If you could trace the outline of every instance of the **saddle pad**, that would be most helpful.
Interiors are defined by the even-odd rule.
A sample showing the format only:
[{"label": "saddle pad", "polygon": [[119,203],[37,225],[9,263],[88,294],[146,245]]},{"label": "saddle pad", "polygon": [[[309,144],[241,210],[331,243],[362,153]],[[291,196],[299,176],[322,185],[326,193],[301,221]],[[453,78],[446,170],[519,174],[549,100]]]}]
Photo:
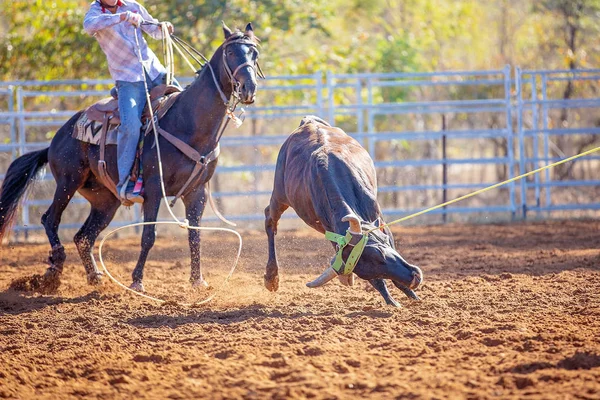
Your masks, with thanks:
[{"label": "saddle pad", "polygon": [[[102,126],[102,122],[93,121],[89,120],[85,112],[83,113],[77,121],[72,135],[75,139],[95,145],[99,145],[101,136]],[[117,127],[120,125],[110,125],[107,132],[106,145],[117,144]]]}]

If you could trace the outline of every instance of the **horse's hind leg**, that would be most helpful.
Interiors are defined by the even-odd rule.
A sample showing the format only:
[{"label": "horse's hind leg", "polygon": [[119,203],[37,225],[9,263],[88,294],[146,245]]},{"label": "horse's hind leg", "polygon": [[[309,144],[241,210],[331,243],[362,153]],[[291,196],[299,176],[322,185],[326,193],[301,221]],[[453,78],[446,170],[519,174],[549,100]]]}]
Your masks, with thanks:
[{"label": "horse's hind leg", "polygon": [[79,191],[91,204],[91,211],[86,221],[74,237],[74,240],[86,272],[88,284],[95,285],[99,283],[103,272],[99,271],[92,252],[95,242],[98,236],[108,225],[113,218],[120,205],[120,203],[109,190],[97,188],[94,190],[87,188]]},{"label": "horse's hind leg", "polygon": [[44,290],[50,292],[54,291],[60,284],[59,277],[63,270],[64,263],[66,259],[66,254],[58,236],[58,230],[63,212],[78,188],[82,185],[84,178],[82,175],[62,175],[57,181],[57,186],[52,203],[48,210],[43,214],[41,221],[44,227],[51,246],[51,250],[48,259],[50,266],[47,270],[44,276]]}]

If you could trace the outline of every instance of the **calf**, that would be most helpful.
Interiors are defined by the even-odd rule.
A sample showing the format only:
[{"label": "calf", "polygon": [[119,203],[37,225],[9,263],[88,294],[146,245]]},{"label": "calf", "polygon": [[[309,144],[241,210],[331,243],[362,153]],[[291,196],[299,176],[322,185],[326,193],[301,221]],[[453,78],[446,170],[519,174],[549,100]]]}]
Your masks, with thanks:
[{"label": "calf", "polygon": [[[345,284],[352,284],[352,269],[357,276],[370,282],[390,305],[399,306],[389,293],[384,279],[389,279],[410,298],[419,299],[413,291],[421,284],[423,277],[419,268],[406,262],[396,250],[391,232],[387,226],[382,226],[383,222],[380,208],[376,198],[376,173],[373,162],[368,153],[357,141],[338,128],[332,127],[320,118],[307,115],[281,147],[277,162],[273,190],[269,205],[265,210],[265,227],[269,244],[269,257],[264,278],[265,286],[271,291],[277,291],[279,284],[275,239],[278,222],[282,214],[288,207],[292,207],[304,222],[321,233],[331,232],[328,236],[339,253],[322,275],[306,285],[310,287],[320,287],[338,275]],[[352,253],[353,249],[366,243],[363,250]]]}]

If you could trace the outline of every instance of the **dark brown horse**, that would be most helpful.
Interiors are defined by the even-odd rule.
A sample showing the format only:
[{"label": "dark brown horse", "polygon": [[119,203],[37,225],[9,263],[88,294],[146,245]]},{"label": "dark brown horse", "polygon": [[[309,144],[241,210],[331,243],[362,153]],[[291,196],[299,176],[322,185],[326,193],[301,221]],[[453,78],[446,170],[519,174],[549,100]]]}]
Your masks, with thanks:
[{"label": "dark brown horse", "polygon": [[[62,214],[77,191],[91,203],[90,215],[73,238],[84,266],[89,284],[97,284],[102,276],[93,257],[92,250],[98,236],[110,223],[121,203],[100,181],[98,167],[99,147],[73,139],[72,133],[81,111],[60,128],[48,148],[21,156],[10,165],[0,191],[0,241],[8,231],[20,202],[37,173],[48,162],[57,185],[52,204],[41,219],[52,248],[49,258],[49,266],[42,283],[49,288],[58,287],[66,256],[58,235],[58,230]],[[173,105],[160,121],[160,127],[189,145],[203,156],[209,154],[217,147],[222,124],[228,112],[228,106],[225,101],[235,95],[244,104],[254,103],[257,87],[257,42],[250,23],[244,32],[234,32],[223,26],[225,40],[192,83],[180,94]],[[159,140],[167,196],[175,196],[186,183],[196,164],[162,136]],[[146,140],[142,158],[144,189],[144,222],[155,222],[162,197],[157,155],[153,139]],[[216,158],[188,185],[183,194],[186,216],[191,226],[199,226],[207,198],[206,185],[216,169]],[[143,292],[143,270],[149,252],[155,241],[155,225],[146,225],[143,230],[140,255],[132,276],[132,288]],[[200,267],[200,234],[198,230],[189,230],[189,243],[191,254],[191,281],[194,286],[206,285]],[[106,159],[110,176],[117,181],[116,146],[107,146]]]}]

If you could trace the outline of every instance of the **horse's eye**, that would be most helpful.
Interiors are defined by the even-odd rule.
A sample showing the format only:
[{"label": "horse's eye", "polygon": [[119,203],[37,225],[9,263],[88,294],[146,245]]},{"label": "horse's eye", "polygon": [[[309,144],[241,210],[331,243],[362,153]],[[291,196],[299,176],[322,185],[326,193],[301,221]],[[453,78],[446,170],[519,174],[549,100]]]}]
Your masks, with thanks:
[{"label": "horse's eye", "polygon": [[227,53],[228,56],[233,56],[234,52],[233,54],[233,51],[229,50]]}]

